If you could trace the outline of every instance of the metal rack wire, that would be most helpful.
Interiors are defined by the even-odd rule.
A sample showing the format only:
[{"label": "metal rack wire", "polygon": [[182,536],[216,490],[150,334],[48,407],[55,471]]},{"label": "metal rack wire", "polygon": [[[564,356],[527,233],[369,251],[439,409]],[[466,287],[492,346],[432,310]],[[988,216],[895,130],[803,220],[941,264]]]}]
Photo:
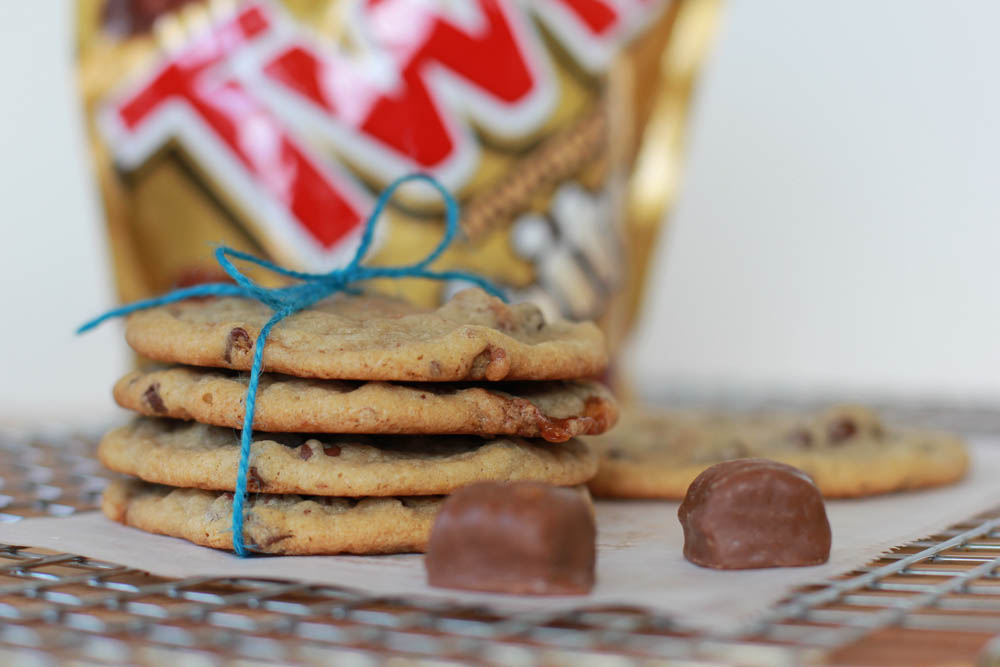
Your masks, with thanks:
[{"label": "metal rack wire", "polygon": [[[917,664],[945,651],[974,656],[1000,628],[1000,508],[995,508],[928,539],[912,543],[856,571],[795,592],[752,627],[732,636],[691,633],[667,617],[632,608],[584,608],[562,613],[500,616],[486,608],[366,595],[346,589],[284,581],[216,578],[166,579],[108,562],[16,545],[0,545],[0,662],[44,665],[68,662],[83,664],[225,664],[271,662],[301,664],[381,664],[388,660],[409,664],[685,664],[788,665],[810,663],[856,664],[858,650],[869,647],[863,662],[878,665],[879,646],[897,646],[914,631],[941,641],[919,645],[920,654],[896,664]],[[62,516],[96,508],[106,475],[93,458],[93,438],[0,430],[0,522],[36,516]],[[975,432],[1000,432],[1000,414],[976,412]],[[962,419],[953,412],[941,411],[953,426]]]}]

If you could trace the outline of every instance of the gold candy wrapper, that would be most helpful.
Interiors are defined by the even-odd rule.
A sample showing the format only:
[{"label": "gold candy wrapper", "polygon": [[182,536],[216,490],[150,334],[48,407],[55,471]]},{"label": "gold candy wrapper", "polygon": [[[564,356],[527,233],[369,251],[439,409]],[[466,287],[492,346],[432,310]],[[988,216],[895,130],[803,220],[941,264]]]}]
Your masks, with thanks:
[{"label": "gold candy wrapper", "polygon": [[[325,270],[341,264],[353,253],[359,231],[379,192],[392,180],[413,170],[431,173],[454,193],[461,203],[463,235],[434,266],[476,271],[506,288],[515,300],[533,300],[550,315],[599,319],[616,348],[635,317],[654,239],[674,196],[685,117],[693,80],[709,41],[718,9],[716,0],[247,0],[79,0],[76,7],[79,80],[97,177],[103,197],[119,296],[125,302],[221,276],[211,251],[218,242],[304,270]],[[427,189],[404,187],[386,215],[370,264],[405,264],[425,254],[440,240],[442,208]],[[431,305],[462,286],[407,279],[376,286]]]}]

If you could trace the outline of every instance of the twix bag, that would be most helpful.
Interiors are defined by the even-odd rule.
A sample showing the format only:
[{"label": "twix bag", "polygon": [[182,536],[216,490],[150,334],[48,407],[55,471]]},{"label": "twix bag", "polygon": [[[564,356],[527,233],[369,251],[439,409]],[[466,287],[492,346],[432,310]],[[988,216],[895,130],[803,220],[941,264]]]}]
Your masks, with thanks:
[{"label": "twix bag", "polygon": [[[636,310],[650,248],[674,194],[680,141],[693,76],[702,57],[717,9],[713,0],[77,0],[79,79],[121,300],[133,300],[220,275],[210,252],[219,242],[305,270],[331,269],[349,259],[378,192],[397,177],[416,170],[432,174],[454,193],[461,203],[463,235],[434,266],[473,270],[495,281],[517,300],[532,299],[550,314],[601,320],[614,346],[620,341]],[[441,239],[442,203],[426,188],[402,189],[381,225],[371,264],[405,264],[423,256]],[[460,286],[408,279],[377,286],[432,305]]]}]

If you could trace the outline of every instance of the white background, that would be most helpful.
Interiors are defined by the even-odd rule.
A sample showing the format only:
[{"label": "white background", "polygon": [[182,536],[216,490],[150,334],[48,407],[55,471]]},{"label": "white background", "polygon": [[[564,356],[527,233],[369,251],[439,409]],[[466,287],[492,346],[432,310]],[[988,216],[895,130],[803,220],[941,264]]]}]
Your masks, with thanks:
[{"label": "white background", "polygon": [[[770,391],[938,396],[970,400],[1000,400],[1000,163],[1000,38],[1000,3],[981,0],[944,5],[932,0],[883,0],[839,3],[790,0],[732,0],[700,86],[682,195],[667,242],[660,245],[643,321],[629,358],[642,387],[650,394],[685,386]],[[78,339],[71,332],[78,323],[112,304],[100,209],[86,157],[73,79],[70,3],[0,1],[0,313],[0,420],[72,419],[98,423],[113,414],[108,388],[128,363],[117,324]]]}]

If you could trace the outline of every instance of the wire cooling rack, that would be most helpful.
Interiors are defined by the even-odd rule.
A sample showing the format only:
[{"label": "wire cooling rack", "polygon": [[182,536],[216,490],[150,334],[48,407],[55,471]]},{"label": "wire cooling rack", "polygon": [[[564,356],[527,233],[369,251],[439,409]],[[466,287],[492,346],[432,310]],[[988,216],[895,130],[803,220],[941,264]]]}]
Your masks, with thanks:
[{"label": "wire cooling rack", "polygon": [[[365,595],[346,589],[293,582],[226,578],[169,579],[73,554],[0,544],[0,664],[263,664],[530,664],[549,665],[628,664],[731,665],[866,664],[918,665],[1000,660],[1000,644],[989,640],[1000,632],[1000,508],[993,508],[928,539],[913,542],[860,569],[795,592],[744,633],[729,636],[690,633],[667,617],[629,608],[582,608],[569,612],[500,616],[485,608]],[[107,475],[93,458],[94,438],[0,429],[0,522],[30,517],[67,515],[96,508]],[[1000,412],[985,408],[887,407],[889,413],[974,434],[1000,434]]]}]

